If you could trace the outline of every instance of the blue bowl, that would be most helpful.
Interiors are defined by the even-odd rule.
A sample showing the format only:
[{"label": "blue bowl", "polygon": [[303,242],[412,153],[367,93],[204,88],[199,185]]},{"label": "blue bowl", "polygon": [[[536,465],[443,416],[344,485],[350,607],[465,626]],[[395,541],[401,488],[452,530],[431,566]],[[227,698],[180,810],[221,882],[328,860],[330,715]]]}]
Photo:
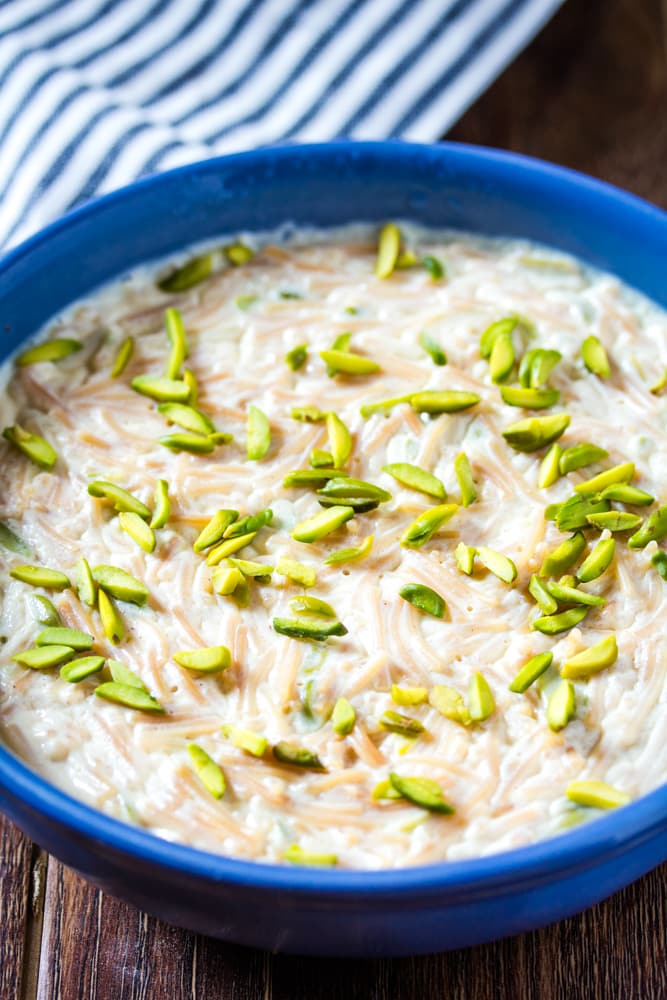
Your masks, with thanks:
[{"label": "blue bowl", "polygon": [[[629,195],[582,176],[518,156],[462,146],[419,147],[395,142],[272,149],[211,160],[145,180],[78,209],[0,260],[0,323],[3,356],[64,306],[131,267],[226,232],[274,228],[285,222],[324,226],[392,218],[543,241],[613,273],[667,307],[667,215]],[[561,836],[528,847],[480,859],[375,873],[282,867],[234,860],[172,844],[106,816],[56,790],[0,746],[0,807],[35,841],[97,885],[174,924],[235,942],[291,952],[356,956],[424,953],[465,946],[520,932],[560,919],[599,901],[667,859],[667,786],[622,809]]]}]

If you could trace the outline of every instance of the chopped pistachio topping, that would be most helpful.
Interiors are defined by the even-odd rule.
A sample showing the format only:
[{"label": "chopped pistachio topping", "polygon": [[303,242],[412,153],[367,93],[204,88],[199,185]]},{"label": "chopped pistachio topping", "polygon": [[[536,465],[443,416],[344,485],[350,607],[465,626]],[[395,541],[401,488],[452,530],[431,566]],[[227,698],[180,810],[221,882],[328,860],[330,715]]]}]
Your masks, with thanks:
[{"label": "chopped pistachio topping", "polygon": [[51,445],[42,437],[27,431],[19,425],[17,424],[4,429],[3,436],[8,442],[20,450],[32,461],[41,468],[48,471],[52,470],[57,460],[57,454]]},{"label": "chopped pistachio topping", "polygon": [[193,544],[193,548],[195,552],[201,552],[205,550],[220,541],[223,537],[225,531],[238,517],[238,512],[234,510],[224,509],[218,511],[204,527]]},{"label": "chopped pistachio topping", "polygon": [[166,377],[170,379],[178,379],[180,375],[182,366],[189,353],[183,321],[179,310],[169,307],[165,312],[165,323],[167,335],[170,345],[170,352],[165,373]]},{"label": "chopped pistachio topping", "polygon": [[303,367],[308,357],[308,349],[307,344],[302,344],[297,346],[296,346],[286,353],[285,360],[289,367],[294,371],[296,371]]},{"label": "chopped pistachio topping", "polygon": [[429,509],[421,514],[410,524],[401,537],[400,544],[406,547],[419,548],[429,541],[436,532],[455,515],[458,509],[458,504],[442,504]]},{"label": "chopped pistachio topping", "polygon": [[641,516],[633,513],[612,510],[611,511],[589,514],[587,517],[587,521],[594,526],[602,530],[608,530],[612,532],[635,530],[642,522]]},{"label": "chopped pistachio topping", "polygon": [[502,433],[508,444],[517,451],[526,452],[532,452],[550,444],[561,436],[569,425],[570,421],[569,414],[561,413],[547,416],[527,418],[509,426]]},{"label": "chopped pistachio topping", "polygon": [[562,730],[575,714],[576,706],[575,691],[570,681],[564,679],[559,682],[548,698],[546,710],[546,717],[550,729],[556,732]]},{"label": "chopped pistachio topping", "polygon": [[103,683],[95,688],[95,694],[104,699],[129,708],[142,711],[164,714],[164,708],[144,689],[113,681]]},{"label": "chopped pistachio topping", "polygon": [[225,724],[221,728],[223,735],[236,747],[258,758],[264,755],[268,747],[268,742],[266,738],[249,730],[240,729],[232,725]]},{"label": "chopped pistachio topping", "polygon": [[529,584],[529,590],[543,614],[549,616],[556,612],[558,607],[557,602],[547,591],[537,575],[532,575]]},{"label": "chopped pistachio topping", "polygon": [[403,485],[423,493],[443,500],[447,500],[447,493],[443,483],[434,475],[413,464],[401,462],[389,464],[382,467],[382,470],[391,476],[398,482]]},{"label": "chopped pistachio topping", "polygon": [[80,630],[59,626],[44,628],[37,636],[35,640],[35,646],[66,645],[77,651],[87,650],[93,647],[94,637]]},{"label": "chopped pistachio topping", "polygon": [[124,664],[120,661],[112,658],[108,662],[109,670],[113,681],[117,683],[136,688],[143,691],[148,691],[140,678]]},{"label": "chopped pistachio topping", "polygon": [[272,750],[274,758],[281,763],[298,767],[321,770],[324,770],[323,764],[317,754],[305,748],[297,746],[284,741],[281,741],[273,746]]},{"label": "chopped pistachio topping", "polygon": [[185,368],[182,375],[182,379],[186,383],[190,390],[189,404],[194,407],[196,407],[199,393],[198,384],[196,377],[191,369]]},{"label": "chopped pistachio topping", "polygon": [[159,439],[159,443],[170,450],[178,452],[183,451],[195,454],[210,454],[214,449],[217,443],[211,435],[207,436],[189,432],[183,432],[163,436]]},{"label": "chopped pistachio topping", "polygon": [[298,865],[318,867],[331,867],[338,864],[338,856],[333,853],[328,853],[308,851],[297,844],[291,844],[285,851],[282,859],[293,865]]},{"label": "chopped pistachio topping", "polygon": [[97,585],[94,579],[88,562],[84,557],[80,557],[76,565],[76,582],[77,590],[80,600],[89,607],[95,607],[97,602]]},{"label": "chopped pistachio topping", "polygon": [[419,336],[418,341],[423,350],[428,354],[435,365],[439,366],[443,366],[447,364],[447,358],[445,353],[435,339],[425,331],[422,331]]},{"label": "chopped pistachio topping", "polygon": [[187,746],[194,771],[207,791],[216,799],[222,798],[226,789],[225,777],[221,767],[215,762],[205,750],[196,744],[192,743]]},{"label": "chopped pistachio topping", "polygon": [[227,526],[224,531],[224,538],[234,538],[249,532],[256,532],[271,522],[273,515],[272,509],[268,508],[260,511],[252,515],[247,515],[234,521]]},{"label": "chopped pistachio topping", "polygon": [[511,333],[505,332],[501,332],[494,340],[489,360],[489,372],[493,382],[498,383],[508,376],[514,366],[515,358],[515,352]]},{"label": "chopped pistachio topping", "polygon": [[362,405],[360,408],[360,413],[362,417],[367,418],[377,413],[381,413],[386,415],[397,405],[411,402],[412,394],[407,395],[399,396]]},{"label": "chopped pistachio topping", "polygon": [[136,513],[123,512],[118,515],[119,524],[123,531],[131,537],[145,552],[150,553],[154,551],[156,543],[155,535],[152,528]]},{"label": "chopped pistachio topping", "polygon": [[598,337],[591,335],[584,340],[581,347],[581,355],[585,366],[591,373],[603,378],[610,376],[611,371],[606,349]]},{"label": "chopped pistachio topping", "polygon": [[627,793],[601,781],[591,780],[579,780],[570,782],[567,786],[565,791],[566,797],[578,805],[604,809],[612,809],[628,804],[631,800],[631,796]]},{"label": "chopped pistachio topping", "polygon": [[585,680],[590,676],[607,668],[616,662],[618,655],[616,636],[612,634],[564,662],[561,668],[561,677],[572,680]]},{"label": "chopped pistachio topping", "polygon": [[404,797],[394,788],[389,779],[384,780],[379,782],[373,789],[371,795],[372,799],[375,801],[386,799],[391,800],[398,800]]},{"label": "chopped pistachio topping", "polygon": [[294,619],[280,618],[273,618],[273,628],[277,633],[291,638],[318,641],[324,641],[333,636],[342,636],[347,634],[347,628],[338,620],[332,621],[323,620],[320,616],[313,619],[303,618]]},{"label": "chopped pistachio topping", "polygon": [[425,255],[421,261],[422,266],[427,272],[434,282],[440,281],[445,275],[445,270],[441,261],[433,255]]},{"label": "chopped pistachio topping", "polygon": [[13,568],[10,572],[10,576],[15,579],[33,586],[58,591],[65,590],[71,586],[69,578],[62,572],[45,567],[30,565],[20,565]]},{"label": "chopped pistachio topping", "polygon": [[559,613],[546,615],[537,619],[532,622],[532,628],[546,635],[555,635],[568,630],[576,626],[581,623],[588,613],[590,609],[587,605],[582,607],[575,607]]},{"label": "chopped pistachio topping", "polygon": [[495,702],[492,691],[488,683],[481,673],[475,672],[471,678],[468,690],[468,708],[471,720],[476,722],[480,722],[485,720],[491,716],[495,710]]},{"label": "chopped pistachio topping", "polygon": [[141,518],[147,519],[151,518],[151,512],[147,505],[126,490],[113,483],[102,480],[94,480],[88,486],[88,493],[93,497],[109,501],[117,512],[129,512],[137,514]]},{"label": "chopped pistachio topping", "polygon": [[635,472],[635,467],[633,462],[626,462],[613,467],[588,480],[580,483],[575,486],[575,493],[580,494],[595,494],[599,493],[609,486],[621,483],[629,483],[633,477]]},{"label": "chopped pistachio topping", "polygon": [[317,580],[317,574],[314,568],[286,558],[280,558],[276,566],[276,572],[299,584],[304,587],[310,587],[314,586]]},{"label": "chopped pistachio topping", "polygon": [[314,468],[333,468],[333,457],[330,452],[319,449],[313,449],[309,457],[310,465]]},{"label": "chopped pistachio topping", "polygon": [[374,539],[373,535],[369,535],[360,546],[346,548],[336,551],[329,555],[324,561],[324,565],[337,565],[354,561],[358,561],[369,555],[372,549]]},{"label": "chopped pistachio topping", "polygon": [[457,546],[454,552],[454,557],[460,571],[467,575],[472,575],[474,566],[474,560],[476,553],[475,547],[468,546],[461,541]]},{"label": "chopped pistachio topping", "polygon": [[549,594],[560,604],[568,604],[592,607],[599,607],[604,606],[606,602],[603,597],[580,590],[563,582],[569,578],[563,577],[563,580],[558,582],[552,581],[546,581],[545,587]]},{"label": "chopped pistachio topping", "polygon": [[655,499],[652,495],[636,487],[626,484],[612,484],[605,488],[600,495],[600,499],[621,502],[630,505],[643,506],[647,506],[653,503]]},{"label": "chopped pistachio topping", "polygon": [[333,730],[339,735],[347,735],[353,730],[356,720],[356,713],[350,702],[345,697],[339,697],[336,702],[331,718]]},{"label": "chopped pistachio topping", "polygon": [[265,414],[257,406],[251,405],[248,412],[247,435],[247,458],[254,461],[263,459],[267,454],[271,445],[271,433],[269,421]]},{"label": "chopped pistachio topping", "polygon": [[223,247],[223,254],[231,266],[241,266],[250,262],[255,257],[255,252],[249,247],[241,243],[235,243]]},{"label": "chopped pistachio topping", "polygon": [[431,779],[420,777],[405,777],[392,772],[389,779],[392,786],[402,797],[413,804],[429,811],[445,815],[453,814],[455,810],[446,800],[441,787],[438,783]]},{"label": "chopped pistachio topping", "polygon": [[157,282],[157,288],[166,293],[177,293],[185,291],[201,283],[211,274],[213,267],[213,255],[210,253],[194,257],[183,265],[170,271],[166,276]]},{"label": "chopped pistachio topping", "polygon": [[584,442],[565,449],[560,457],[559,468],[561,476],[608,457],[608,452],[604,449],[590,443]]},{"label": "chopped pistachio topping", "polygon": [[578,569],[576,574],[577,580],[581,583],[586,583],[596,579],[604,573],[611,563],[614,557],[615,551],[615,540],[611,538],[609,539],[600,540]]},{"label": "chopped pistachio topping", "polygon": [[485,329],[480,339],[480,353],[482,358],[486,359],[490,358],[495,342],[500,336],[506,335],[511,335],[518,323],[518,318],[514,317],[507,317],[493,323]]},{"label": "chopped pistachio topping", "polygon": [[550,650],[536,655],[529,659],[519,671],[512,681],[509,686],[509,690],[515,693],[523,693],[550,667],[553,661],[553,654]]},{"label": "chopped pistachio topping", "polygon": [[16,654],[11,659],[23,666],[36,670],[47,669],[59,665],[72,657],[74,653],[72,647],[60,644],[31,648]]},{"label": "chopped pistachio topping", "polygon": [[428,689],[423,687],[401,687],[392,683],[391,694],[392,699],[397,705],[404,706],[413,706],[422,704],[428,701]]},{"label": "chopped pistachio topping", "polygon": [[246,560],[235,558],[228,558],[229,565],[237,569],[246,577],[264,579],[269,579],[274,570],[274,566],[254,561]]},{"label": "chopped pistachio topping", "polygon": [[24,351],[16,357],[16,364],[21,367],[43,362],[52,362],[60,360],[82,349],[83,345],[80,341],[68,338],[57,338],[39,344]]},{"label": "chopped pistachio topping", "polygon": [[517,568],[513,561],[508,557],[492,549],[485,546],[477,546],[476,555],[480,562],[492,573],[504,583],[510,584],[517,578]]},{"label": "chopped pistachio topping", "polygon": [[191,387],[183,380],[160,376],[139,375],[130,382],[132,388],[137,392],[159,402],[177,402],[186,403],[190,401]]},{"label": "chopped pistachio topping", "polygon": [[561,575],[577,561],[586,547],[586,540],[583,534],[578,532],[565,540],[544,559],[540,572],[541,577]]},{"label": "chopped pistachio topping", "polygon": [[628,540],[628,545],[632,548],[644,548],[650,541],[654,541],[658,542],[667,537],[667,505],[664,505],[651,513],[651,514],[642,525]]},{"label": "chopped pistachio topping", "polygon": [[368,375],[380,371],[380,365],[371,359],[355,353],[330,349],[320,351],[320,357],[334,373],[340,373],[350,375]]},{"label": "chopped pistachio topping", "polygon": [[61,667],[60,672],[60,677],[64,680],[70,683],[77,683],[98,672],[103,668],[105,661],[104,657],[96,655],[92,655],[72,660]]},{"label": "chopped pistachio topping", "polygon": [[317,468],[298,470],[289,473],[284,477],[282,485],[286,488],[320,486],[332,479],[345,477],[348,474],[343,470],[331,467],[332,468]]},{"label": "chopped pistachio topping", "polygon": [[392,495],[387,491],[376,485],[365,481],[346,476],[339,478],[333,478],[317,491],[318,496],[331,498],[345,505],[353,506],[352,500],[371,500],[377,503],[384,503],[392,499]]},{"label": "chopped pistachio topping", "polygon": [[213,546],[209,551],[207,557],[207,565],[215,566],[228,557],[239,551],[252,542],[258,532],[252,531],[237,537],[224,539]]},{"label": "chopped pistachio topping", "polygon": [[97,602],[103,631],[106,638],[113,643],[122,641],[125,634],[125,630],[122,618],[113,602],[104,590],[100,588],[97,594]]},{"label": "chopped pistachio topping", "polygon": [[163,479],[158,479],[155,489],[154,496],[154,510],[152,518],[150,522],[150,527],[155,530],[165,527],[169,519],[171,512],[171,508],[169,496],[169,485],[167,481]]},{"label": "chopped pistachio topping", "polygon": [[38,606],[35,612],[35,616],[39,624],[50,627],[57,627],[61,625],[62,621],[59,612],[50,600],[42,594],[35,594],[32,599]]},{"label": "chopped pistachio topping", "polygon": [[557,506],[555,517],[556,524],[560,531],[573,531],[593,527],[588,520],[589,515],[609,511],[611,506],[609,501],[603,500],[597,501],[594,497],[584,496],[579,496],[575,494],[562,504]]},{"label": "chopped pistachio topping", "polygon": [[93,576],[98,585],[112,597],[118,600],[127,602],[142,606],[148,601],[149,592],[145,585],[130,574],[120,568],[110,565],[99,565],[93,568]]},{"label": "chopped pistachio topping", "polygon": [[656,551],[651,558],[651,563],[663,580],[667,581],[667,553],[660,551]]},{"label": "chopped pistachio topping", "polygon": [[558,443],[554,442],[549,449],[541,462],[538,477],[538,487],[541,489],[547,488],[555,483],[560,476],[560,459],[562,455],[562,449]]},{"label": "chopped pistachio topping", "polygon": [[348,429],[341,419],[334,413],[328,413],[326,419],[329,442],[329,449],[333,458],[333,465],[337,468],[343,468],[349,458],[352,448],[352,440]]},{"label": "chopped pistachio topping", "polygon": [[313,615],[326,618],[337,618],[337,614],[334,608],[327,602],[321,599],[308,595],[300,595],[290,599],[289,603],[292,610],[296,613],[304,613],[308,615]]},{"label": "chopped pistachio topping", "polygon": [[223,645],[181,651],[173,654],[174,661],[181,666],[191,670],[203,673],[216,673],[228,668],[231,662],[231,655],[229,649]]},{"label": "chopped pistachio topping", "polygon": [[562,357],[559,351],[535,348],[523,354],[518,373],[520,385],[525,388],[539,389],[546,385],[552,370]]},{"label": "chopped pistachio topping", "polygon": [[333,506],[297,524],[292,532],[292,538],[300,542],[309,543],[316,542],[336,530],[353,517],[354,511],[350,506]]},{"label": "chopped pistachio topping", "polygon": [[455,390],[425,390],[409,396],[409,402],[415,412],[435,415],[443,413],[454,413],[469,409],[479,403],[481,398],[477,393]]},{"label": "chopped pistachio topping", "polygon": [[170,402],[158,405],[158,412],[166,418],[169,423],[177,424],[185,430],[193,433],[205,436],[215,432],[214,424],[207,416],[192,406],[187,404]]},{"label": "chopped pistachio topping", "polygon": [[445,685],[435,685],[429,693],[429,704],[446,718],[465,726],[469,725],[472,720],[462,695],[452,687]]},{"label": "chopped pistachio topping", "polygon": [[3,522],[0,522],[0,545],[7,550],[19,555],[29,558],[32,554],[31,550],[26,542]]},{"label": "chopped pistachio topping", "polygon": [[235,594],[240,587],[242,594],[245,581],[243,574],[238,569],[225,566],[216,566],[212,571],[211,580],[214,591],[221,596],[230,596]]},{"label": "chopped pistachio topping", "polygon": [[447,608],[445,600],[435,591],[431,587],[416,583],[411,583],[402,587],[399,591],[400,596],[418,610],[435,618],[442,619],[446,612]]},{"label": "chopped pistachio topping", "polygon": [[375,267],[375,275],[381,279],[386,279],[392,274],[396,266],[400,251],[401,236],[398,227],[392,223],[387,223],[382,228],[379,236],[377,256]]},{"label": "chopped pistachio topping", "polygon": [[468,457],[463,451],[456,456],[454,464],[455,472],[461,494],[461,501],[463,506],[467,508],[477,499],[477,492],[473,478],[472,471]]},{"label": "chopped pistachio topping", "polygon": [[424,727],[421,722],[413,718],[400,713],[388,710],[378,719],[378,724],[382,730],[397,734],[409,738],[415,738],[425,731]]},{"label": "chopped pistachio topping", "polygon": [[314,407],[294,407],[291,411],[291,418],[300,422],[313,423],[325,421],[327,415],[325,411],[322,411]]}]

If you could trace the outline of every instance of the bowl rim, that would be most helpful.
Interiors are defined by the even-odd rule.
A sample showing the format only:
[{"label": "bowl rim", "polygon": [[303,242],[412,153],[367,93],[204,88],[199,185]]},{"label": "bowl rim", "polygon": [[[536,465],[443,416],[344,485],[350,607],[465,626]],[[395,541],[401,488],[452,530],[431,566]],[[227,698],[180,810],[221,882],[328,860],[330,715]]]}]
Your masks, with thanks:
[{"label": "bowl rim", "polygon": [[[6,794],[50,820],[134,860],[197,879],[260,891],[279,891],[306,896],[344,897],[365,894],[370,902],[410,891],[406,905],[416,898],[458,896],[464,891],[468,901],[505,889],[516,893],[519,883],[527,889],[553,880],[560,873],[582,871],[594,866],[604,854],[606,860],[650,839],[667,826],[667,783],[619,809],[557,835],[528,845],[474,858],[392,869],[346,869],[310,868],[255,861],[221,855],[171,841],[126,823],[78,800],[38,775],[0,742],[0,805],[6,805]],[[447,142],[430,145],[394,140],[369,142],[345,140],[327,143],[282,145],[209,158],[146,177],[90,201],[59,218],[0,257],[0,275],[72,225],[126,199],[131,192],[149,190],[171,178],[271,158],[287,159],[303,154],[325,158],[355,150],[381,156],[403,155],[451,159],[460,166],[468,163],[495,177],[517,172],[547,186],[568,189],[589,201],[624,211],[667,232],[667,212],[633,194],[582,173],[521,154],[468,144]]]}]

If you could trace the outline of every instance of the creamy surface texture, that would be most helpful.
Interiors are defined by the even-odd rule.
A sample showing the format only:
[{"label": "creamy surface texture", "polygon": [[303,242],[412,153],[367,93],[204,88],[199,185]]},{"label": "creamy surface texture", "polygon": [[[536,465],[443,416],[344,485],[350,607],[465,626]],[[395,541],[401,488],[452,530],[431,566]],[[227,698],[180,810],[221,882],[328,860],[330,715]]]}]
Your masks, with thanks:
[{"label": "creamy surface texture", "polygon": [[[48,780],[99,809],[165,837],[218,853],[279,862],[290,845],[336,857],[339,865],[358,868],[397,867],[497,852],[555,834],[584,814],[564,796],[569,781],[596,778],[636,797],[662,784],[667,774],[667,585],[650,562],[658,544],[632,550],[621,532],[611,568],[581,589],[606,598],[576,628],[548,637],[530,627],[541,613],[526,588],[547,554],[569,535],[544,518],[545,506],[570,498],[577,483],[623,461],[637,465],[633,484],[655,496],[653,507],[625,509],[645,515],[667,501],[667,417],[665,392],[649,392],[667,367],[667,317],[610,276],[589,271],[568,257],[526,244],[433,234],[405,226],[406,247],[441,260],[447,275],[435,281],[421,265],[396,271],[384,281],[374,275],[377,232],[362,227],[283,240],[247,238],[257,255],[243,266],[225,266],[182,295],[164,294],[154,283],[165,267],[139,271],[71,308],[43,336],[78,338],[84,349],[60,361],[3,369],[2,428],[18,423],[51,442],[59,457],[52,473],[42,470],[7,442],[0,443],[0,519],[28,543],[31,558],[0,549],[2,600],[0,667],[0,738]],[[250,581],[247,608],[213,592],[206,554],[192,551],[198,532],[220,507],[250,514],[271,507],[274,517],[236,557],[275,565],[282,556],[315,568],[318,582],[306,592],[331,603],[348,634],[320,643],[275,634],[273,617],[297,617],[287,602],[305,589],[274,571],[269,582]],[[388,489],[393,498],[310,545],[290,537],[295,524],[321,511],[313,488],[284,488],[281,481],[291,470],[308,468],[311,450],[329,448],[326,424],[294,421],[290,410],[304,405],[336,412],[353,437],[346,473]],[[38,635],[34,593],[48,594],[66,624],[95,636],[94,650],[125,663],[166,710],[151,716],[94,696],[109,670],[70,684],[54,669],[32,671],[11,660]],[[181,310],[199,390],[198,408],[235,439],[207,454],[174,453],[158,442],[170,430],[155,404],[129,387],[137,374],[163,375],[169,348],[162,319],[167,305]],[[123,568],[145,584],[151,596],[144,608],[117,602],[128,635],[116,646],[105,639],[98,613],[81,602],[75,588],[52,594],[9,577],[10,569],[24,562],[57,568],[74,580],[79,556]],[[523,317],[513,335],[517,359],[531,347],[554,348],[563,355],[548,380],[562,395],[551,409],[527,412],[504,404],[478,344],[488,324],[510,315]],[[559,445],[595,442],[609,457],[563,476],[545,490],[536,485],[545,448],[528,455],[511,449],[500,432],[521,418],[567,411],[572,419]],[[478,495],[419,549],[404,548],[399,538],[417,515],[442,501],[400,485],[381,468],[396,461],[416,464],[443,480],[450,504],[462,501],[453,462],[462,450],[469,458]],[[168,481],[172,513],[149,555],[121,530],[114,508],[86,491],[91,479],[111,480],[150,505],[159,478]],[[613,632],[618,639],[618,661],[588,680],[575,681],[576,715],[557,733],[548,726],[544,708],[562,662]],[[492,690],[496,711],[482,722],[462,726],[425,703],[404,707],[392,701],[391,687],[454,687],[465,699],[472,673],[480,671]],[[479,393],[479,404],[461,413],[421,416],[406,402],[364,419],[360,405],[425,390],[454,389]],[[435,780],[456,812],[438,816],[404,799],[373,798],[373,790],[392,773]],[[514,560],[519,575],[506,584],[477,562],[472,576],[461,573],[453,554],[460,542],[490,547]],[[379,373],[329,377],[319,354],[345,332],[353,334],[348,349],[378,362]],[[220,644],[231,650],[231,667],[208,677],[177,665],[173,653]],[[220,800],[211,796],[192,767],[187,746],[194,741],[223,769],[228,789]],[[246,457],[246,422],[252,404],[269,418],[272,447],[259,462]],[[409,582],[430,586],[448,603],[443,620],[423,614],[398,595]],[[554,666],[522,695],[507,686],[531,655],[554,652]],[[580,344],[592,333],[608,351],[612,374],[602,379],[583,366]],[[222,733],[226,723],[266,736],[270,747],[261,759],[239,749]],[[270,752],[282,740],[318,755],[320,771],[281,764]],[[381,728],[379,720],[389,710],[417,719],[425,729],[415,740]],[[348,736],[334,733],[330,712],[340,696],[352,703],[357,721]],[[360,544],[373,534],[372,552],[360,561],[323,565],[331,552]],[[134,335],[135,353],[121,377],[109,377],[120,343]],[[442,347],[448,364],[437,366],[419,343],[424,330]],[[309,348],[306,363],[294,372],[284,354],[303,343]],[[591,529],[584,558],[601,536]]]}]

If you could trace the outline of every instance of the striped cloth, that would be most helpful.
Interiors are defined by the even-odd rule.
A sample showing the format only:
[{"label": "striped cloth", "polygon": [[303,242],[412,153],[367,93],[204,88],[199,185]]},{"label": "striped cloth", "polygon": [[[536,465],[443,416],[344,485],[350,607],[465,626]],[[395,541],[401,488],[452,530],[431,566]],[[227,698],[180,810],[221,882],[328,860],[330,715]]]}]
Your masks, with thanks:
[{"label": "striped cloth", "polygon": [[74,205],[144,175],[216,154],[285,141],[313,142],[339,137],[436,141],[533,36],[564,0],[0,0],[0,247],[16,243]]}]

